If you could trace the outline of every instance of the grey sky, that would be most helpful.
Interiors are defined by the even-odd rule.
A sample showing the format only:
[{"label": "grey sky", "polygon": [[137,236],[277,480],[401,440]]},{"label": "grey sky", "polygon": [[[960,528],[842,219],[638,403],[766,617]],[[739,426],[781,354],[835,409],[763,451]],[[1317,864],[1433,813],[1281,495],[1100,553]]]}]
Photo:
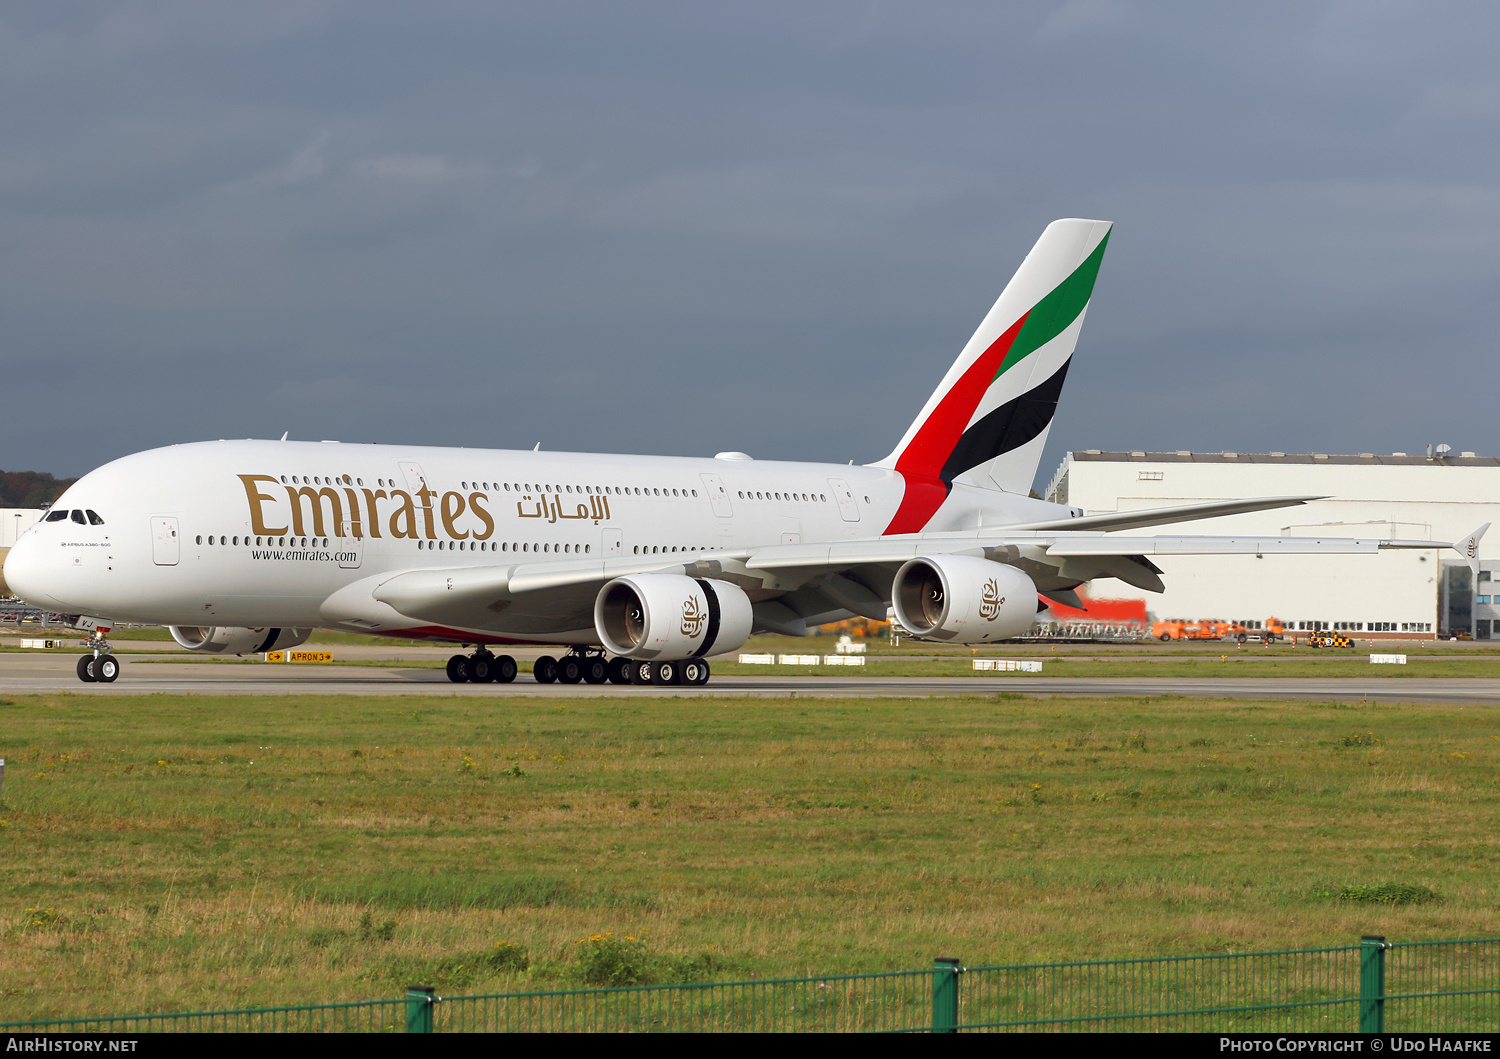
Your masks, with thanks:
[{"label": "grey sky", "polygon": [[738,447],[760,457],[874,461],[887,453],[1044,225],[1059,215],[1117,221],[1040,480],[1068,447],[1409,452],[1438,441],[1491,454],[1500,154],[1500,9],[1484,4],[1315,3],[1220,5],[1078,0],[1066,3],[508,4],[329,2],[75,4],[35,1],[0,10],[0,333],[6,437],[0,467],[77,474],[122,453],[178,441],[247,436],[697,454]]}]

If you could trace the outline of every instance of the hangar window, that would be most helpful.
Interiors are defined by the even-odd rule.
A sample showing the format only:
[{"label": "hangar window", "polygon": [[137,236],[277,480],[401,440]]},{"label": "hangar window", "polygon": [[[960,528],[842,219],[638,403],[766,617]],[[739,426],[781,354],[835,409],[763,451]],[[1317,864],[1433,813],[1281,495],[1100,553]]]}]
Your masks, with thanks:
[{"label": "hangar window", "polygon": [[1138,480],[1143,481],[1161,481],[1164,477],[1164,472],[1158,471],[1142,470],[1138,472]]},{"label": "hangar window", "polygon": [[85,513],[90,524],[96,526],[100,526],[105,524],[103,519],[92,509],[88,509]]}]

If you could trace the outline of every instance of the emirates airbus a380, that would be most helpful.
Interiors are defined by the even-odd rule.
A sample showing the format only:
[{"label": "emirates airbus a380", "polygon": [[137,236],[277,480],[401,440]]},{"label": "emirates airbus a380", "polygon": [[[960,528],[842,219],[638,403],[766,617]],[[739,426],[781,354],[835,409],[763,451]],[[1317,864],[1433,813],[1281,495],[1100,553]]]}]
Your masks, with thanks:
[{"label": "emirates airbus a380", "polygon": [[[559,645],[567,653],[535,662],[536,680],[702,685],[710,679],[706,656],[736,649],[756,630],[791,634],[854,615],[896,620],[915,635],[955,643],[986,643],[1027,633],[1047,599],[1076,604],[1075,587],[1108,576],[1143,589],[1162,590],[1155,554],[1342,552],[1447,546],[1433,541],[1118,535],[1114,532],[1304,503],[1313,497],[1273,497],[1090,516],[1028,496],[1110,233],[1109,222],[1066,218],[1049,225],[891,454],[867,466],[761,461],[733,452],[687,458],[252,440],[184,444],[123,457],[84,476],[12,547],[3,577],[22,598],[99,630],[121,621],[164,624],[183,648],[208,654],[243,654],[296,647],[318,628],[450,642],[474,648],[448,662],[452,681],[510,682],[518,669],[500,645]],[[98,632],[77,668],[82,680],[113,681],[119,667]]]}]

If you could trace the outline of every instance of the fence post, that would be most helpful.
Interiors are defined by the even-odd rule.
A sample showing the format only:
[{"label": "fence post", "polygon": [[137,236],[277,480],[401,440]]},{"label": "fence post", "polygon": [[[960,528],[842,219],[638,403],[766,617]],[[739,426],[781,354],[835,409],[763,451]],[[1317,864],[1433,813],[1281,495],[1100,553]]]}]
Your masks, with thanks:
[{"label": "fence post", "polygon": [[408,1033],[433,1033],[433,1006],[436,1000],[436,991],[433,986],[408,986],[406,995],[407,1007],[407,1024],[406,1029]]},{"label": "fence post", "polygon": [[1385,953],[1388,946],[1384,936],[1366,935],[1361,937],[1359,1033],[1384,1033],[1385,972]]},{"label": "fence post", "polygon": [[932,1031],[936,1033],[957,1033],[958,1021],[958,976],[961,972],[961,960],[954,958],[936,958],[934,962]]}]

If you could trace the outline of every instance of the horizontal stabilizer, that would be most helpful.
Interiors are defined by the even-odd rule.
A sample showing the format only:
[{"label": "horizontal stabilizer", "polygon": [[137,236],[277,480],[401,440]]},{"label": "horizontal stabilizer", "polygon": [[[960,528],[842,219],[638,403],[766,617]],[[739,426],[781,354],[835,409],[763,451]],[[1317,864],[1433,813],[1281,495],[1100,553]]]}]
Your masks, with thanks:
[{"label": "horizontal stabilizer", "polygon": [[1452,546],[1464,557],[1473,573],[1476,585],[1478,580],[1479,566],[1479,542],[1490,527],[1490,523],[1486,523]]}]

